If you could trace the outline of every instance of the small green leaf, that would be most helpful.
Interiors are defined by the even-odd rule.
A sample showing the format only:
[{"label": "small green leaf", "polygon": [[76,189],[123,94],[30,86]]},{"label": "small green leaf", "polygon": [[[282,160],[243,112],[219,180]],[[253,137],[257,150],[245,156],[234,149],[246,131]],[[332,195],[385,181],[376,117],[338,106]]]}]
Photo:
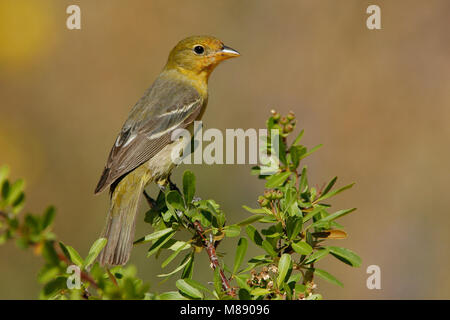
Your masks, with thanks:
[{"label": "small green leaf", "polygon": [[336,278],[334,276],[323,270],[315,268],[314,274],[315,274],[331,283],[335,284],[342,287],[344,286],[342,282],[341,282]]},{"label": "small green leaf", "polygon": [[264,248],[272,257],[276,257],[277,255],[277,254],[272,245],[269,241],[265,240],[262,243],[263,250]]},{"label": "small green leaf", "polygon": [[107,239],[105,238],[98,238],[91,247],[87,256],[84,262],[84,266],[85,268],[92,264],[105,246],[107,242]]},{"label": "small green leaf", "polygon": [[44,213],[43,217],[41,221],[41,230],[44,230],[50,226],[54,220],[55,216],[55,208],[52,206],[51,206],[47,208],[47,209]]},{"label": "small green leaf", "polygon": [[291,255],[289,254],[283,254],[280,259],[279,261],[278,268],[278,272],[277,285],[279,289],[284,282],[284,281],[289,269],[290,269],[291,265]]},{"label": "small green leaf", "polygon": [[172,232],[166,234],[159,238],[158,240],[154,241],[152,245],[149,249],[147,255],[147,257],[149,257],[155,253],[166,243],[175,235],[176,231],[172,231]]},{"label": "small green leaf", "polygon": [[304,133],[304,130],[301,130],[301,131],[294,141],[293,144],[294,145],[298,145]]},{"label": "small green leaf", "polygon": [[290,152],[292,162],[295,168],[299,167],[298,166],[302,155],[306,153],[306,148],[301,146],[297,146],[293,145],[293,147],[292,145],[289,152]]},{"label": "small green leaf", "polygon": [[201,299],[203,298],[203,294],[196,288],[190,284],[189,284],[187,279],[180,279],[176,281],[176,286],[181,292],[190,297],[194,299]]},{"label": "small green leaf", "polygon": [[307,243],[303,241],[300,241],[296,243],[292,243],[292,247],[294,250],[296,252],[302,255],[309,255],[313,250],[313,248]]},{"label": "small green leaf", "polygon": [[321,144],[319,145],[318,145],[314,147],[309,151],[303,154],[300,158],[300,160],[305,158],[307,157],[319,149],[324,145]]},{"label": "small green leaf", "polygon": [[270,189],[278,187],[284,184],[284,183],[289,177],[292,173],[292,172],[287,171],[285,172],[278,173],[270,177],[267,181],[265,187]]},{"label": "small green leaf", "polygon": [[238,244],[236,252],[233,270],[233,274],[235,274],[238,270],[240,266],[241,265],[248,247],[248,242],[246,238],[240,238]]},{"label": "small green leaf", "polygon": [[329,198],[334,196],[343,191],[351,188],[354,184],[354,183],[347,185],[339,189],[328,193],[321,196],[317,201],[322,201]]},{"label": "small green leaf", "polygon": [[53,280],[52,280],[45,285],[43,289],[43,293],[47,296],[49,296],[57,291],[64,289],[67,289],[67,277],[63,276],[60,276]]},{"label": "small green leaf", "polygon": [[307,166],[304,166],[301,173],[301,177],[299,187],[299,191],[302,192],[303,192],[308,185],[307,174]]},{"label": "small green leaf", "polygon": [[174,190],[171,191],[166,194],[166,201],[167,207],[175,210],[179,210],[183,211],[185,209],[184,204],[184,202],[179,192]]},{"label": "small green leaf", "polygon": [[190,204],[192,201],[194,197],[195,193],[195,176],[191,171],[187,170],[186,170],[183,175],[183,191],[186,202],[186,205]]},{"label": "small green leaf", "polygon": [[83,265],[83,260],[79,254],[73,247],[66,245],[65,245],[60,242],[60,246],[62,244],[69,256],[69,258],[71,261],[72,262],[81,268]]},{"label": "small green leaf", "polygon": [[166,274],[160,274],[156,276],[158,277],[167,277],[172,275],[178,272],[184,268],[192,259],[192,257],[190,253],[189,253],[185,258],[183,262],[176,268],[171,272]]},{"label": "small green leaf", "polygon": [[355,267],[360,267],[362,263],[361,259],[357,254],[350,250],[345,248],[339,247],[330,246],[328,247],[327,247],[331,254],[340,260],[349,265]]},{"label": "small green leaf", "polygon": [[341,210],[329,215],[324,218],[318,221],[327,222],[332,221],[343,216],[356,210],[356,208],[350,208],[352,209]]},{"label": "small green leaf", "polygon": [[9,204],[11,204],[15,202],[22,192],[24,188],[25,184],[24,180],[20,179],[19,179],[10,186],[9,189],[8,195],[6,198],[6,202]]},{"label": "small green leaf", "polygon": [[227,237],[235,237],[240,235],[240,230],[241,230],[240,226],[236,225],[228,225],[230,226],[226,226],[223,230],[224,232]]},{"label": "small green leaf", "polygon": [[302,228],[303,224],[303,220],[301,216],[293,216],[295,217],[290,217],[287,219],[286,226],[286,230],[289,240],[296,239],[294,238],[298,235]]},{"label": "small green leaf", "polygon": [[270,294],[270,291],[267,289],[259,288],[257,288],[250,291],[251,295],[256,296],[260,296]]},{"label": "small green leaf", "polygon": [[256,245],[261,246],[262,246],[262,244],[263,240],[261,236],[254,226],[250,225],[249,224],[246,228],[246,232],[248,236]]},{"label": "small green leaf", "polygon": [[171,228],[167,228],[165,229],[159,230],[137,240],[133,243],[135,244],[148,243],[146,242],[152,241],[158,239],[167,234],[173,231],[173,229]]},{"label": "small green leaf", "polygon": [[5,165],[4,165],[0,167],[0,186],[2,186],[9,173],[9,167]]},{"label": "small green leaf", "polygon": [[321,195],[323,196],[327,194],[329,192],[336,182],[338,177],[336,175],[327,185],[323,191]]},{"label": "small green leaf", "polygon": [[260,220],[265,217],[264,215],[256,214],[236,224],[239,226],[242,226],[251,224],[252,223]]},{"label": "small green leaf", "polygon": [[314,262],[316,262],[323,258],[327,255],[328,255],[329,251],[329,250],[325,248],[326,249],[320,249],[312,254],[304,263],[305,264],[310,264]]},{"label": "small green leaf", "polygon": [[176,250],[162,263],[161,268],[165,268],[183,249],[189,244],[188,242],[184,242],[184,245],[179,246],[177,250]]},{"label": "small green leaf", "polygon": [[239,300],[251,300],[251,296],[249,291],[245,289],[241,288],[240,290],[239,288],[238,294]]},{"label": "small green leaf", "polygon": [[242,207],[247,211],[251,213],[258,214],[266,213],[266,211],[262,208],[258,209],[254,209],[244,205]]},{"label": "small green leaf", "polygon": [[162,300],[186,300],[186,298],[177,291],[169,291],[171,292],[166,292],[159,295],[158,296],[159,299]]}]

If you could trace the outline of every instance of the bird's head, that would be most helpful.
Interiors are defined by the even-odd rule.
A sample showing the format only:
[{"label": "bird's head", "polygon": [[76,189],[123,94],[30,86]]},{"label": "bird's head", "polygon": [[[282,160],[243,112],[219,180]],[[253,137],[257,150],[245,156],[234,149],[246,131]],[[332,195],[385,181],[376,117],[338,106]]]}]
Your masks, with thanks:
[{"label": "bird's head", "polygon": [[194,74],[202,74],[207,78],[214,68],[222,61],[231,58],[236,57],[240,55],[237,51],[224,45],[223,42],[216,38],[209,36],[192,36],[182,40],[174,47],[170,53],[168,61],[166,65],[166,69],[181,69],[181,71]]}]

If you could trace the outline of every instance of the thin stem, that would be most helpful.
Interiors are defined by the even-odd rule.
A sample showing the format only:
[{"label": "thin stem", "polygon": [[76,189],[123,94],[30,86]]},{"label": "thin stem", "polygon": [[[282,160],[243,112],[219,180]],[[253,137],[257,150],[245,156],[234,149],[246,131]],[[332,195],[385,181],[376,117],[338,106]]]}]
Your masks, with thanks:
[{"label": "thin stem", "polygon": [[213,270],[218,269],[222,284],[223,289],[230,295],[234,297],[235,293],[223,271],[220,267],[214,244],[213,242],[208,240],[204,235],[204,229],[198,221],[195,221],[193,224],[197,233],[203,240],[203,244],[209,257]]}]

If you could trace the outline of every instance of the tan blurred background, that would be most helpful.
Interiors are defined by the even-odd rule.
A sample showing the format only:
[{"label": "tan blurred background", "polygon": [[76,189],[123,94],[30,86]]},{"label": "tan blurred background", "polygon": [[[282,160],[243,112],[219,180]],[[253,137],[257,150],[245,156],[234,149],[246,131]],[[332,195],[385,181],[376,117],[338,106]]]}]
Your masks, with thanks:
[{"label": "tan blurred background", "polygon": [[[448,194],[450,153],[450,48],[449,25],[450,1],[380,1],[261,1],[122,1],[0,0],[0,164],[9,164],[14,178],[23,177],[27,182],[27,210],[41,213],[47,205],[54,204],[58,210],[55,231],[65,243],[71,244],[84,255],[103,227],[108,203],[108,195],[94,196],[93,191],[113,142],[130,109],[158,74],[165,63],[169,50],[183,37],[195,34],[213,34],[243,54],[240,58],[223,63],[211,77],[209,108],[203,120],[207,128],[261,128],[273,107],[284,113],[292,110],[298,115],[300,127],[306,130],[304,141],[310,147],[323,142],[324,147],[307,161],[310,171],[310,181],[319,186],[337,174],[340,186],[355,181],[356,186],[333,200],[336,209],[358,207],[358,211],[342,219],[350,238],[338,243],[359,253],[363,259],[363,266],[356,270],[329,257],[319,264],[345,283],[344,289],[319,281],[319,291],[327,299],[361,299],[450,298],[449,257],[450,198]],[[216,199],[234,222],[246,215],[240,205],[256,206],[256,199],[264,184],[249,175],[249,165],[189,166],[197,175],[199,197]],[[0,299],[37,298],[40,287],[35,278],[43,262],[28,251],[20,251],[12,243],[0,247]],[[154,275],[160,273],[160,261],[145,258],[146,246],[133,250],[131,261],[139,267],[139,276],[149,282],[153,291],[173,289],[171,281],[161,285]],[[382,11],[382,30],[370,31],[365,26],[368,4],[378,4]],[[81,8],[82,30],[66,29],[66,6],[77,3]],[[368,290],[366,268],[373,264],[381,266],[381,290]],[[211,277],[206,255],[200,256],[194,278],[205,281]],[[137,237],[151,232],[141,214]],[[176,169],[175,182],[187,166]],[[232,242],[220,247],[222,251],[231,250]]]}]

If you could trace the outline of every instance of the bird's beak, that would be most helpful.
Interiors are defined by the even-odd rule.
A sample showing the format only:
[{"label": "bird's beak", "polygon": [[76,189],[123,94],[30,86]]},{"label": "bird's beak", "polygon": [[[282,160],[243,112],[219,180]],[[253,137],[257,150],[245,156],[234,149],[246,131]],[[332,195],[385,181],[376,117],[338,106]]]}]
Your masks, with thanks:
[{"label": "bird's beak", "polygon": [[220,51],[218,53],[220,60],[223,60],[231,58],[240,56],[240,53],[237,51],[231,48],[224,45]]}]

